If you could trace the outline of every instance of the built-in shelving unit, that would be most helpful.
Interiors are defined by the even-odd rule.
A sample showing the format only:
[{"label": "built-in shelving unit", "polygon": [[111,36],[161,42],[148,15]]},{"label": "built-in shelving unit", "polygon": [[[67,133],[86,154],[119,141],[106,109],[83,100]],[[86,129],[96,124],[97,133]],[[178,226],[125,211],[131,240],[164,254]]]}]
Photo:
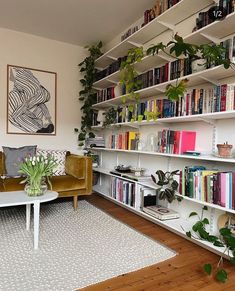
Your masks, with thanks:
[{"label": "built-in shelving unit", "polygon": [[[152,130],[156,130],[156,126],[160,127],[179,128],[184,130],[198,128],[204,142],[209,150],[201,151],[201,155],[197,156],[192,155],[161,153],[144,150],[140,151],[136,150],[111,149],[107,148],[92,148],[100,157],[100,167],[93,170],[101,175],[98,182],[92,189],[115,203],[155,223],[188,239],[185,233],[192,228],[192,223],[186,214],[196,208],[199,212],[203,204],[210,208],[208,215],[211,221],[210,230],[214,231],[218,228],[216,222],[219,216],[224,213],[235,214],[235,210],[223,207],[219,205],[184,196],[179,193],[175,195],[183,198],[182,207],[174,202],[168,206],[180,211],[181,217],[177,219],[161,221],[143,212],[140,207],[134,207],[121,202],[111,196],[111,180],[116,177],[125,181],[135,183],[137,189],[135,195],[140,195],[139,188],[144,187],[151,189],[157,189],[157,185],[150,180],[136,181],[113,174],[109,171],[120,163],[128,163],[132,160],[135,165],[153,169],[175,170],[191,164],[196,165],[205,164],[232,171],[235,171],[235,157],[229,158],[222,158],[217,156],[215,149],[218,139],[225,139],[232,140],[235,147],[235,141],[231,127],[235,120],[235,110],[165,118],[155,120],[136,122],[138,121],[112,124],[105,128],[101,126],[92,126],[93,130],[108,132],[112,131],[123,132],[125,126],[146,134]],[[177,25],[205,8],[207,9],[218,1],[210,0],[181,0],[180,2],[164,12],[152,21],[102,55],[96,62],[96,67],[104,69],[119,57],[125,56],[130,48],[142,46],[154,38],[169,31],[176,32]],[[210,43],[219,43],[235,33],[235,11],[220,21],[216,21],[183,37],[186,42],[197,44]],[[178,80],[188,79],[188,87],[225,84],[227,78],[235,77],[234,69],[226,69],[222,66],[218,66],[179,78]],[[141,73],[158,66],[161,66],[172,60],[163,53],[153,56],[145,56],[141,62],[135,64],[136,70]],[[138,90],[141,100],[147,100],[147,98],[161,98],[168,84],[175,84],[176,80],[171,80],[166,82]],[[128,99],[126,94],[118,97],[95,104],[92,108],[105,110],[111,107],[123,104],[123,98],[127,104],[134,102]],[[119,83],[120,70],[94,83],[95,89],[104,89]],[[201,246],[226,257],[228,255],[223,253],[224,249],[216,247],[210,243],[191,238],[191,240]],[[207,132],[202,134],[203,129]]]}]

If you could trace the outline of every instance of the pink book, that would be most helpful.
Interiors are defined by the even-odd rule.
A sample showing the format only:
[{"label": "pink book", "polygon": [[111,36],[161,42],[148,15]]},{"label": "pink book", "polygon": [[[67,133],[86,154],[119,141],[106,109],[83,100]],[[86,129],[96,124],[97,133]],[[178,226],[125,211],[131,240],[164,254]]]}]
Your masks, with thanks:
[{"label": "pink book", "polygon": [[196,136],[196,132],[194,131],[181,131],[180,138],[179,149],[179,153],[182,154],[187,151],[194,151],[195,149]]}]

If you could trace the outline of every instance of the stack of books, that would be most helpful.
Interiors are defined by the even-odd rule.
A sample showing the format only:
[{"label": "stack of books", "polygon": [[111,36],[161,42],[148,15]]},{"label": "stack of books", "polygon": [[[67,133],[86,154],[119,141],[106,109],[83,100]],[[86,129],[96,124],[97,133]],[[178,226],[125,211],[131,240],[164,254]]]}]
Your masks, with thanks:
[{"label": "stack of books", "polygon": [[105,148],[105,142],[104,137],[95,136],[97,137],[93,138],[87,138],[86,141],[86,147],[88,148],[97,147],[101,148]]}]

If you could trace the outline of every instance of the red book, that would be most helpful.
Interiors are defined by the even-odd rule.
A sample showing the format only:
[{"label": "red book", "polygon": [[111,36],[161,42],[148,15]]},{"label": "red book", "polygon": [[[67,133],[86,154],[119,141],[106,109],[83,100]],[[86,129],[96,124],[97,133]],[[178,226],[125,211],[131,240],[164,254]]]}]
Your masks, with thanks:
[{"label": "red book", "polygon": [[221,91],[220,106],[220,111],[226,111],[226,100],[227,88],[227,84],[223,84],[222,86],[221,84]]},{"label": "red book", "polygon": [[179,154],[179,148],[180,138],[181,132],[179,131],[175,131],[174,136],[174,144],[173,153],[175,154]]},{"label": "red book", "polygon": [[187,151],[194,151],[195,149],[196,136],[196,132],[194,131],[181,131],[180,137],[179,148],[179,153],[182,154]]}]

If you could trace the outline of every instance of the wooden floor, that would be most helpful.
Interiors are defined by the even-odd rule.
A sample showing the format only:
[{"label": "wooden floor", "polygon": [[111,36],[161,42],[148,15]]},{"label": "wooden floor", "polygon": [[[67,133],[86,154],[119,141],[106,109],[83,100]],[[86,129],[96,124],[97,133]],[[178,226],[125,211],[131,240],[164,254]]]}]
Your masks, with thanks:
[{"label": "wooden floor", "polygon": [[224,265],[229,274],[229,280],[225,283],[219,283],[215,281],[213,277],[209,277],[203,272],[202,267],[205,263],[217,264],[219,257],[216,255],[173,233],[117,205],[105,199],[98,195],[90,195],[86,200],[121,221],[150,237],[164,244],[177,252],[179,254],[171,259],[155,265],[130,273],[122,275],[83,289],[84,291],[101,290],[154,290],[158,291],[173,290],[177,291],[210,290],[216,291],[219,290],[235,290],[235,267],[226,261]]}]

